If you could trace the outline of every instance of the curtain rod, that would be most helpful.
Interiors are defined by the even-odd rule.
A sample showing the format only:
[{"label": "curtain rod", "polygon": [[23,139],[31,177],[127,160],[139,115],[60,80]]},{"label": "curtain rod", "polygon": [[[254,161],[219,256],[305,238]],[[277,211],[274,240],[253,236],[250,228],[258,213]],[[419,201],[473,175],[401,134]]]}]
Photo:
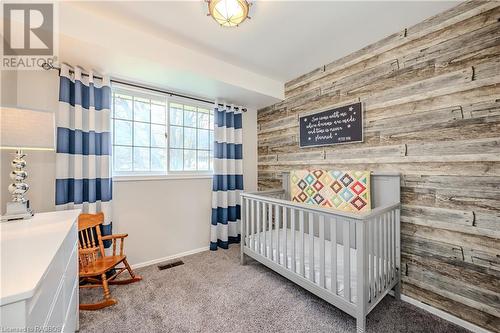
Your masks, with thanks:
[{"label": "curtain rod", "polygon": [[[170,96],[174,96],[179,97],[210,104],[215,104],[214,101],[207,100],[200,98],[185,95],[157,88],[146,86],[141,85],[125,81],[110,78],[110,82],[124,85],[132,87],[141,89],[145,89],[160,93],[166,94]],[[41,65],[41,67],[46,70],[56,70],[60,73],[61,69],[60,67],[56,67],[46,62]],[[102,79],[102,76],[95,75],[92,76],[98,79]],[[247,112],[247,108],[241,108],[241,112]],[[74,72],[74,70],[70,65],[66,65],[71,68],[69,72]],[[90,76],[86,73],[82,73],[82,76]],[[223,106],[226,104],[219,103],[218,106]],[[234,107],[234,109],[240,109],[240,107]]]}]

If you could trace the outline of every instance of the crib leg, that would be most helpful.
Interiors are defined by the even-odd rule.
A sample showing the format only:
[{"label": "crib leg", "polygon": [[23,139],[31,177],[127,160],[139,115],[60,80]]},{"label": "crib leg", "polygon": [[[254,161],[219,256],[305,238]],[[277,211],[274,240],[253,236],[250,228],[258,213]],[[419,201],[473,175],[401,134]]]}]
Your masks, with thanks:
[{"label": "crib leg", "polygon": [[400,300],[401,298],[401,281],[399,281],[394,288],[394,296],[396,300]]},{"label": "crib leg", "polygon": [[398,282],[397,283],[394,287],[394,295],[395,299],[399,301],[401,298],[401,281],[400,272],[398,268],[396,270],[396,278]]},{"label": "crib leg", "polygon": [[245,255],[243,249],[243,244],[239,245],[241,246],[240,257],[240,265],[246,265],[246,260]]},{"label": "crib leg", "polygon": [[357,329],[357,333],[364,333],[366,329],[366,316],[360,316],[355,319],[357,319],[356,321]]}]

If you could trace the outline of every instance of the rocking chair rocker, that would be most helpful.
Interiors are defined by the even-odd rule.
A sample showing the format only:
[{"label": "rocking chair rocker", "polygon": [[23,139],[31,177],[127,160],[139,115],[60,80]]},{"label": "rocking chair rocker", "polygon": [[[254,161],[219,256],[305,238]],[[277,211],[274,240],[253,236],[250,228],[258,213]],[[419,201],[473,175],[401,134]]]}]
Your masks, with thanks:
[{"label": "rocking chair rocker", "polygon": [[[80,310],[96,310],[116,304],[117,300],[111,297],[108,284],[128,284],[142,280],[142,277],[135,275],[133,271],[129,265],[123,252],[124,243],[124,239],[129,234],[118,234],[106,236],[101,236],[100,226],[104,220],[104,216],[102,212],[97,214],[80,214],[78,223],[79,241],[79,266],[80,288],[89,288],[102,287],[104,294],[103,300],[97,303],[89,304],[80,304]],[[106,255],[104,249],[103,241],[112,240],[112,255]],[[116,280],[116,277],[126,269],[132,278],[124,280]],[[116,251],[118,239],[120,240],[120,246],[119,255]],[[114,273],[108,277],[106,273],[114,269]],[[115,267],[122,263],[125,267]]]}]

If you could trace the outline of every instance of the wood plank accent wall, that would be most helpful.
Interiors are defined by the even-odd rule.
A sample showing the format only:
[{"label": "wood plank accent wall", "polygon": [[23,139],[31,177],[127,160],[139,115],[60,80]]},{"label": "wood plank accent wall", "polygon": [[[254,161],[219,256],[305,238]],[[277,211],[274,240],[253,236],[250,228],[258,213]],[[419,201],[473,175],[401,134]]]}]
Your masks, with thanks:
[{"label": "wood plank accent wall", "polygon": [[[492,331],[500,333],[500,2],[475,1],[463,3],[452,9],[392,35],[367,47],[286,83],[286,100],[258,110],[258,182],[261,190],[281,187],[281,172],[304,167],[382,170],[395,170],[402,173],[402,276],[404,294]],[[365,141],[361,143],[302,149],[298,147],[298,116],[325,107],[350,103],[362,100],[365,108]]]}]

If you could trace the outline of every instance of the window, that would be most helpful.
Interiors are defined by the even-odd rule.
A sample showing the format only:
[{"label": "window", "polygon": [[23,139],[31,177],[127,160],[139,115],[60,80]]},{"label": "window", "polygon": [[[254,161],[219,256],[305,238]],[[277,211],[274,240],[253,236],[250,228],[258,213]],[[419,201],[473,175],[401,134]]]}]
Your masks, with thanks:
[{"label": "window", "polygon": [[201,107],[175,102],[169,102],[169,131],[170,135],[169,146],[169,171],[191,171],[195,170],[208,172],[212,169],[213,159],[213,111],[205,107]]},{"label": "window", "polygon": [[170,173],[211,173],[213,160],[213,112],[210,107],[178,99],[172,100],[165,95],[145,90],[128,89],[121,86],[113,86],[112,122],[113,142],[113,175],[164,175]]}]

